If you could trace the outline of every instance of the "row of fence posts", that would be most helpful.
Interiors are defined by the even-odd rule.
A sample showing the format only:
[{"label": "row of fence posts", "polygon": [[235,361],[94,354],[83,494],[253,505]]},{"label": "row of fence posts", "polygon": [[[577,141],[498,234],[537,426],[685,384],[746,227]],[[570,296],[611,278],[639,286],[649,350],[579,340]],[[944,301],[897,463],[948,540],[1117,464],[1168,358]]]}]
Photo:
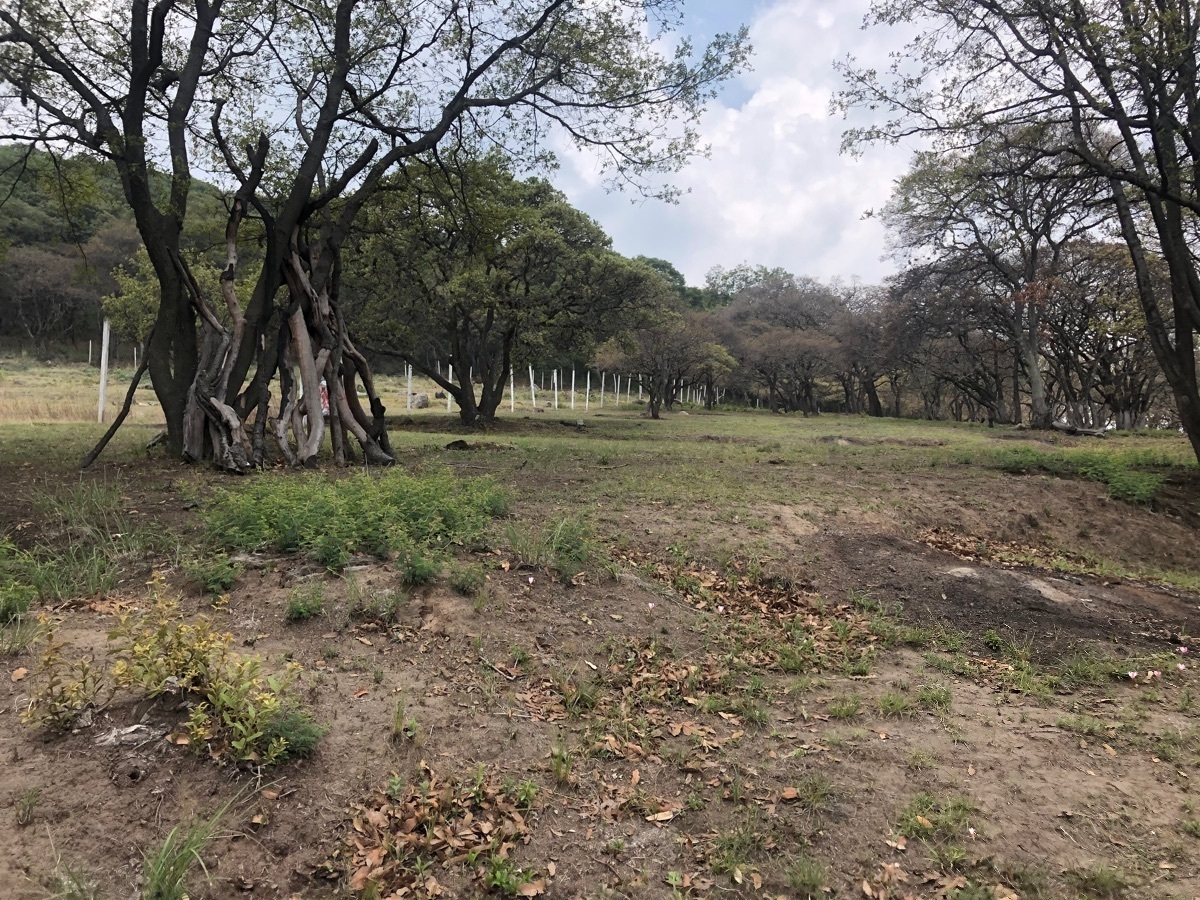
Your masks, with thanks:
[{"label": "row of fence posts", "polygon": [[[633,383],[637,383],[637,402],[643,401],[644,391],[640,376],[613,374],[610,390],[608,372],[600,371],[599,377],[598,408],[604,408],[606,396],[615,396],[617,404],[621,403],[621,392],[625,390],[625,402],[633,402]],[[569,392],[564,388],[562,370],[554,369],[550,371],[550,391],[553,395],[553,408],[558,410],[560,406],[560,394],[566,394],[570,409],[575,411],[577,398],[576,371],[570,369],[570,385]],[[532,407],[537,408],[537,390],[545,391],[546,371],[541,372],[540,386],[533,366],[528,367],[528,387]],[[699,387],[689,387],[681,400],[698,405],[705,403],[707,390]],[[406,368],[407,390],[406,410],[411,411],[414,397],[413,386],[414,370],[409,364]],[[585,375],[583,410],[590,410],[592,387],[592,370],[586,370]],[[515,412],[516,390],[515,371],[511,370],[508,394],[510,411]],[[453,364],[448,364],[446,368],[446,380],[453,382],[454,375]],[[451,411],[453,407],[453,396],[446,390],[446,410]],[[717,389],[715,402],[720,403],[724,391]],[[442,376],[442,363],[436,362],[437,376]],[[473,371],[469,370],[468,384],[473,384]]]}]

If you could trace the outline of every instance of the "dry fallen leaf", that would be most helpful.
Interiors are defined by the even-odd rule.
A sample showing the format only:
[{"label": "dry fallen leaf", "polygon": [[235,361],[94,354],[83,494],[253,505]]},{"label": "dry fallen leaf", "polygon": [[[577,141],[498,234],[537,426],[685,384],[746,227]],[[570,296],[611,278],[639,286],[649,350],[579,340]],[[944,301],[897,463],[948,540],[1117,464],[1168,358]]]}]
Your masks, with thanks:
[{"label": "dry fallen leaf", "polygon": [[525,897],[532,897],[545,893],[545,884],[543,880],[539,879],[522,885],[519,891],[520,896]]},{"label": "dry fallen leaf", "polygon": [[372,641],[368,638],[360,636],[356,639],[361,643],[368,646],[373,646]]},{"label": "dry fallen leaf", "polygon": [[28,673],[28,668],[22,667],[13,671],[11,677],[12,682],[18,682],[24,679]]},{"label": "dry fallen leaf", "polygon": [[967,771],[968,776],[972,776],[974,775],[976,770],[975,769],[972,765],[969,765]]},{"label": "dry fallen leaf", "polygon": [[261,792],[261,796],[265,799],[269,800],[273,800],[278,799],[279,795],[278,791],[268,789]]},{"label": "dry fallen leaf", "polygon": [[358,691],[353,694],[354,699],[360,699],[368,696],[370,691],[363,689]]},{"label": "dry fallen leaf", "polygon": [[921,815],[916,815],[916,820],[923,828],[927,829],[932,830],[934,826],[933,826],[932,822],[925,817]]},{"label": "dry fallen leaf", "polygon": [[1102,744],[1103,748],[1107,754],[1114,757],[1118,755],[1116,750],[1108,744]]}]

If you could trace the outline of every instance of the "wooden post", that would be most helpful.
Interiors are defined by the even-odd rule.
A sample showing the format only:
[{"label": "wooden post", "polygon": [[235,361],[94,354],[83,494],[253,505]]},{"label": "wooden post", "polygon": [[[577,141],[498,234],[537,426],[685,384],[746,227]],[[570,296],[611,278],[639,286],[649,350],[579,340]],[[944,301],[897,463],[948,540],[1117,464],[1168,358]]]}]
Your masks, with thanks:
[{"label": "wooden post", "polygon": [[570,407],[572,411],[575,409],[575,379],[576,373],[573,365],[572,371],[571,386],[571,396]]},{"label": "wooden post", "polygon": [[614,393],[616,403],[619,409],[621,390],[621,377],[619,374],[615,376],[616,383]]},{"label": "wooden post", "polygon": [[88,362],[89,368],[92,364],[93,356],[93,341],[89,338],[88,347]]},{"label": "wooden post", "polygon": [[407,365],[407,387],[406,410],[412,411],[412,385],[413,377],[411,365]]},{"label": "wooden post", "polygon": [[630,402],[632,399],[632,376],[630,375],[626,377],[627,383],[627,402]]},{"label": "wooden post", "polygon": [[138,348],[136,343],[133,348],[133,365],[136,370],[138,363]]},{"label": "wooden post", "polygon": [[590,370],[588,370],[586,376],[585,403],[585,412],[590,408]]},{"label": "wooden post", "polygon": [[554,394],[554,408],[558,411],[559,405],[559,382],[558,369],[553,369],[551,375],[551,381]]},{"label": "wooden post", "polygon": [[536,410],[536,401],[535,380],[533,367],[530,364],[529,369],[529,381],[532,407]]},{"label": "wooden post", "polygon": [[600,396],[600,408],[604,408],[604,399],[605,383],[606,373],[602,371],[601,375]]},{"label": "wooden post", "polygon": [[643,398],[643,386],[640,375],[638,380],[639,396],[639,404]]},{"label": "wooden post", "polygon": [[[447,389],[446,395],[447,411],[451,411],[452,397],[450,391]],[[448,370],[447,380],[453,382],[453,365],[448,363]]]},{"label": "wooden post", "polygon": [[108,362],[111,333],[110,321],[106,318],[103,323],[102,334],[102,342],[100,364],[100,376],[98,410],[98,423],[103,423],[105,419],[106,392],[108,373]]},{"label": "wooden post", "polygon": [[510,387],[509,391],[510,395],[510,412],[515,412],[515,372],[510,368]]}]

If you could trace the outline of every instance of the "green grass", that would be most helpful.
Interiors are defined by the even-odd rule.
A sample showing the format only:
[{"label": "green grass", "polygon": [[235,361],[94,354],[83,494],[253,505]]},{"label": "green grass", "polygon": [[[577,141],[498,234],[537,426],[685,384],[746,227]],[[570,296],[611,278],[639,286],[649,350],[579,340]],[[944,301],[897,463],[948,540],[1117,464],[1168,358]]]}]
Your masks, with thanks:
[{"label": "green grass", "polygon": [[320,580],[313,580],[294,588],[289,595],[286,611],[286,616],[289,621],[295,622],[307,620],[321,614],[324,608],[324,586]]},{"label": "green grass", "polygon": [[188,826],[178,825],[173,828],[159,846],[146,855],[143,867],[143,882],[140,900],[184,900],[189,896],[188,883],[193,871],[198,867],[208,876],[202,856],[217,833],[221,820],[232,804],[232,799],[209,818],[196,821]]},{"label": "green grass", "polygon": [[1022,474],[1037,470],[1065,477],[1077,477],[1106,484],[1110,498],[1144,504],[1153,500],[1165,479],[1166,472],[1183,467],[1195,467],[1195,461],[1163,447],[1087,449],[1063,448],[1047,449],[1022,446],[989,449],[982,455],[975,454],[970,461],[994,467],[1006,472]]},{"label": "green grass", "polygon": [[453,547],[480,539],[489,520],[507,512],[505,494],[490,479],[460,479],[448,473],[411,476],[395,470],[376,475],[364,474],[338,478],[302,473],[264,475],[233,488],[217,488],[201,515],[210,540],[230,550],[255,551],[265,549],[287,553],[301,552],[332,570],[341,570],[356,553],[395,559],[409,583],[421,583],[435,576],[442,566],[430,560]]}]

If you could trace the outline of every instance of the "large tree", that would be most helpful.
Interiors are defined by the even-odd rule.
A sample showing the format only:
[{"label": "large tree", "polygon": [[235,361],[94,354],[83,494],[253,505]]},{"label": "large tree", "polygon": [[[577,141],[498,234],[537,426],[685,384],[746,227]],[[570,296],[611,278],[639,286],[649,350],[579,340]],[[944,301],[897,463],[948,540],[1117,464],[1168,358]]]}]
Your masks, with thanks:
[{"label": "large tree", "polygon": [[[192,460],[211,454],[221,466],[239,472],[263,458],[268,418],[285,457],[310,465],[325,437],[318,382],[327,379],[333,430],[355,438],[371,461],[391,462],[380,403],[365,359],[351,339],[339,310],[340,251],[355,216],[392,168],[452,140],[484,136],[535,163],[546,162],[552,128],[576,146],[597,151],[614,182],[653,187],[655,175],[676,170],[700,149],[693,126],[716,85],[743,67],[748,53],[744,32],[721,36],[699,51],[678,33],[679,0],[396,0],[319,0],[303,5],[205,0],[134,0],[129,5],[81,3],[0,5],[0,136],[100,155],[113,162],[160,287],[160,304],[147,356],[152,382],[166,417],[169,449]],[[181,249],[196,164],[230,187],[221,297],[204,293]],[[261,265],[243,272],[240,235],[246,217],[258,218],[264,231]],[[359,379],[369,398],[369,411],[356,401]],[[281,398],[272,412],[270,386],[278,379]],[[245,302],[234,286],[241,280],[253,285]],[[243,425],[256,412],[252,435]]]},{"label": "large tree", "polygon": [[971,284],[964,297],[983,324],[1007,336],[1024,373],[1030,396],[1030,424],[1035,428],[1050,428],[1054,417],[1048,400],[1042,361],[1041,280],[1054,277],[1062,247],[1097,228],[1096,202],[1104,184],[1086,172],[1064,173],[1064,160],[1044,148],[1060,143],[1053,130],[1034,125],[1021,128],[1004,128],[983,136],[969,152],[944,151],[917,153],[909,172],[897,181],[893,196],[882,215],[892,234],[898,257],[919,261],[919,270],[936,279],[953,272],[959,282]]},{"label": "large tree", "polygon": [[643,282],[657,277],[611,251],[609,239],[595,222],[569,204],[563,195],[542,179],[518,180],[503,159],[494,154],[487,158],[450,158],[410,166],[389,181],[360,217],[361,238],[352,241],[347,256],[347,292],[354,296],[346,316],[360,332],[372,335],[371,349],[397,354],[448,392],[457,402],[463,424],[487,424],[493,420],[514,369],[538,356],[586,353],[621,325],[645,293]]},{"label": "large tree", "polygon": [[[1196,49],[1200,32],[1200,16],[1191,0],[876,0],[868,20],[875,25],[905,23],[918,35],[886,71],[858,65],[851,59],[842,68],[848,84],[836,102],[844,108],[882,110],[889,119],[847,132],[847,146],[924,134],[942,145],[961,145],[998,128],[1052,122],[1060,143],[1046,150],[1066,155],[1106,184],[1113,215],[1130,251],[1149,340],[1175,398],[1181,423],[1200,459],[1200,393],[1197,382],[1195,335],[1200,319],[1200,269],[1194,249],[1200,203],[1200,89]],[[1166,296],[1155,283],[1148,245],[1163,258],[1170,279]]]}]

